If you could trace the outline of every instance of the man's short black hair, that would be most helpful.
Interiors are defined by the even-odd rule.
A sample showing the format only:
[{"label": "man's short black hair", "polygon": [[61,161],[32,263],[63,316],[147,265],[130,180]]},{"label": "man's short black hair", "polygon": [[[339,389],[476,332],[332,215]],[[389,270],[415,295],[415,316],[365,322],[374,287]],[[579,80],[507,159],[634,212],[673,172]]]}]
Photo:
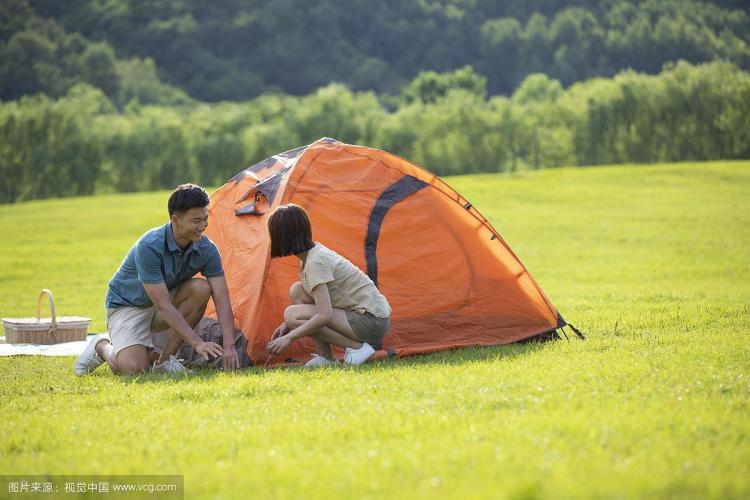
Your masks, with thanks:
[{"label": "man's short black hair", "polygon": [[209,205],[209,195],[205,189],[197,185],[188,183],[180,185],[174,190],[170,196],[168,203],[168,210],[170,218],[176,212],[184,212],[192,208],[202,208]]},{"label": "man's short black hair", "polygon": [[290,203],[276,208],[268,220],[268,226],[271,243],[271,257],[274,258],[295,255],[309,250],[315,245],[312,239],[311,224],[307,213],[302,207]]}]

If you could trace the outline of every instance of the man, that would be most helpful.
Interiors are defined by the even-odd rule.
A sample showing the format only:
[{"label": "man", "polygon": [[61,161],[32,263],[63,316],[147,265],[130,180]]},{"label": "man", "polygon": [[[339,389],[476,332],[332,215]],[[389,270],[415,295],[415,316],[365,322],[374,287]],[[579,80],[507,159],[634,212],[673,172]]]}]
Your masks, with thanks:
[{"label": "man", "polygon": [[[223,369],[232,370],[238,367],[238,358],[234,345],[235,328],[228,290],[218,250],[212,241],[203,234],[208,224],[208,211],[209,197],[204,188],[191,184],[177,186],[167,202],[170,221],[165,225],[146,232],[131,249],[110,282],[105,302],[110,341],[100,335],[95,336],[75,363],[75,371],[79,376],[88,373],[106,361],[114,373],[121,375],[142,373],[153,367],[154,371],[179,372],[187,370],[174,355],[184,341],[190,344],[196,352],[209,358],[221,356]],[[205,342],[194,332],[194,327],[202,317],[210,297],[214,299],[223,339],[223,347],[213,342]],[[169,329],[166,343],[160,355],[154,352],[152,334]],[[206,279],[193,278],[200,272]]]}]

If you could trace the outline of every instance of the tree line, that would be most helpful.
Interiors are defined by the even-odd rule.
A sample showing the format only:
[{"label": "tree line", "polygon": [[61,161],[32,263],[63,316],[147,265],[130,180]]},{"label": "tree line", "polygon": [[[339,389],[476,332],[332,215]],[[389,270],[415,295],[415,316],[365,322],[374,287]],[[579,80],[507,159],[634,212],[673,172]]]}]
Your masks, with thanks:
[{"label": "tree line", "polygon": [[38,198],[161,189],[189,181],[218,186],[243,168],[268,156],[329,136],[345,142],[363,144],[396,153],[440,175],[615,163],[750,158],[750,74],[731,62],[717,61],[699,65],[682,62],[667,65],[657,76],[626,70],[611,78],[596,78],[564,88],[561,82],[542,74],[528,75],[510,96],[488,96],[487,79],[469,67],[446,73],[422,72],[396,96],[354,91],[342,84],[329,84],[304,97],[269,93],[245,102],[203,103],[192,102],[176,105],[145,105],[133,100],[121,110],[103,90],[81,82],[57,99],[42,94],[0,104],[0,202],[7,203]]},{"label": "tree line", "polygon": [[176,104],[192,98],[200,101],[245,100],[270,92],[303,96],[335,80],[353,90],[395,95],[422,71],[448,72],[469,65],[486,78],[488,94],[509,96],[529,74],[545,73],[565,86],[596,77],[611,77],[625,69],[656,74],[666,62],[684,60],[696,64],[719,58],[750,70],[750,4],[742,0],[548,0],[533,2],[514,0],[272,0],[207,2],[170,0],[5,0],[0,3],[0,100],[10,100],[40,92],[58,98],[79,82],[86,82],[101,89],[121,109],[133,98],[144,104]]}]

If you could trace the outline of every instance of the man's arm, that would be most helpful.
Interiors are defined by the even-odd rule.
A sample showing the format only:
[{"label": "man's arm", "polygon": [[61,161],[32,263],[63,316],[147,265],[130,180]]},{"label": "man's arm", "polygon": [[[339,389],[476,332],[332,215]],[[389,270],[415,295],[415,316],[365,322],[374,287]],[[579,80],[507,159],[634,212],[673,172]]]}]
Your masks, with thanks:
[{"label": "man's arm", "polygon": [[210,342],[204,342],[195,332],[190,326],[176,307],[172,303],[170,295],[166,285],[162,283],[143,284],[144,288],[160,315],[171,329],[179,335],[198,352],[208,357],[218,356],[222,354],[221,349],[217,344]]},{"label": "man's arm", "polygon": [[235,328],[228,287],[224,276],[216,276],[218,277],[207,278],[216,309],[219,322],[223,338],[223,368],[231,370],[239,367],[239,360],[234,346]]}]

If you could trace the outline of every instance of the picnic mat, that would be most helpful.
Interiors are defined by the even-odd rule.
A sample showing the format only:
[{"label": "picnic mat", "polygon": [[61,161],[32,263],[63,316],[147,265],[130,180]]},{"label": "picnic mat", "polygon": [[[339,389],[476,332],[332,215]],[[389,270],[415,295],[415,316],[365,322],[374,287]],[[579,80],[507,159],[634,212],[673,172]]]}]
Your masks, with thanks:
[{"label": "picnic mat", "polygon": [[86,341],[79,341],[46,345],[38,344],[11,344],[5,343],[5,337],[0,337],[0,356],[27,355],[58,356],[77,356],[82,353],[87,343],[95,334],[88,334]]}]

